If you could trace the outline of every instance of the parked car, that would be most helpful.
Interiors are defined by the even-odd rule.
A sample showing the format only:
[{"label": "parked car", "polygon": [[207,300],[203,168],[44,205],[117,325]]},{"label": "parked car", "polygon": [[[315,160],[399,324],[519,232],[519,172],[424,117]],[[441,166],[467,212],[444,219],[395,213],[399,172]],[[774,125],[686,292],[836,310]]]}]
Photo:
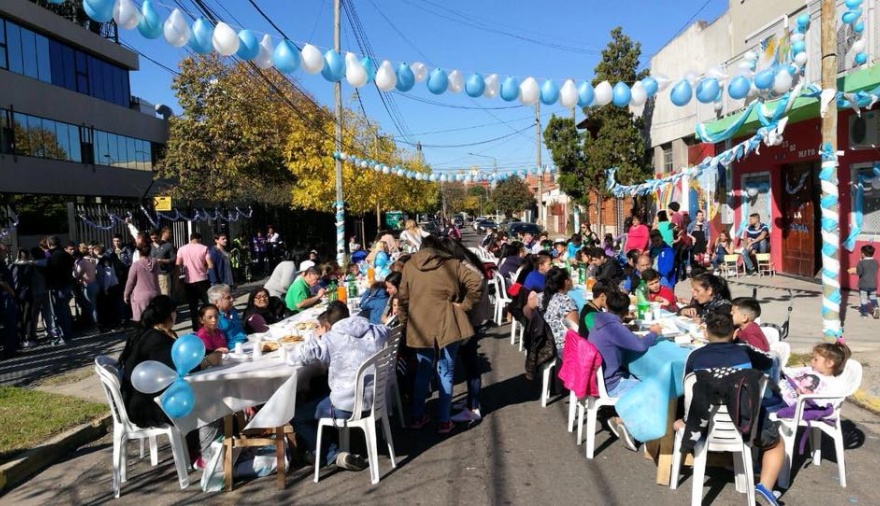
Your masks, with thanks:
[{"label": "parked car", "polygon": [[460,216],[455,216],[453,219],[453,223],[454,223],[456,227],[462,228],[464,225],[464,221],[462,217]]},{"label": "parked car", "polygon": [[531,233],[534,237],[538,237],[542,229],[537,224],[525,222],[512,222],[507,225],[506,233],[512,238],[524,233]]},{"label": "parked car", "polygon": [[481,233],[486,232],[484,231],[488,228],[498,229],[498,224],[491,220],[482,220],[477,222],[477,231]]},{"label": "parked car", "polygon": [[441,231],[434,221],[430,221],[420,222],[419,226],[425,231],[431,234],[431,235],[440,236]]}]

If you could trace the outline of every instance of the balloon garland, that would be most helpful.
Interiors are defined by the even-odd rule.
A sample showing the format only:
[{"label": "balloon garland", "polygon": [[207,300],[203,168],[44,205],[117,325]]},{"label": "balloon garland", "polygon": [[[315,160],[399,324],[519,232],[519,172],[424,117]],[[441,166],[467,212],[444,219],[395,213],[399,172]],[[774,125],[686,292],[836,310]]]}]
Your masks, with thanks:
[{"label": "balloon garland", "polygon": [[847,9],[841,16],[841,20],[845,25],[849,25],[853,31],[859,38],[854,41],[852,47],[852,51],[856,53],[853,58],[853,62],[854,66],[860,66],[866,64],[868,60],[868,55],[865,51],[866,47],[866,42],[863,36],[865,28],[864,22],[860,19],[863,11],[861,7],[863,0],[845,0],[844,4]]},{"label": "balloon garland", "polygon": [[131,380],[135,389],[146,394],[154,394],[168,387],[160,397],[160,404],[167,415],[172,418],[180,418],[189,415],[195,406],[195,396],[191,387],[183,378],[199,365],[205,357],[206,350],[200,339],[194,334],[187,334],[175,340],[171,350],[172,361],[176,369],[171,368],[159,361],[149,360],[140,363],[133,369]]},{"label": "balloon garland", "polygon": [[[220,210],[215,208],[213,214],[205,209],[195,209],[193,216],[188,216],[176,209],[172,213],[156,212],[156,218],[145,208],[141,205],[141,210],[153,228],[159,228],[159,222],[161,218],[172,222],[181,221],[213,221],[220,220],[228,222],[236,222],[243,218],[250,218],[253,213],[253,209],[249,207],[246,212],[237,207],[225,214]],[[132,212],[127,212],[125,218],[115,213],[108,213],[106,217],[109,221],[109,225],[103,225],[89,218],[86,214],[82,213],[78,215],[81,221],[92,228],[105,231],[111,230],[117,226],[126,226],[126,220],[132,219]]]},{"label": "balloon garland", "polygon": [[[459,93],[463,91],[470,97],[500,98],[508,102],[519,101],[526,105],[560,105],[565,108],[613,105],[620,107],[632,107],[639,112],[647,101],[673,84],[667,76],[657,73],[632,83],[603,81],[594,87],[589,79],[556,81],[548,78],[541,83],[531,75],[521,80],[511,76],[502,79],[498,74],[473,73],[466,76],[461,70],[430,69],[422,62],[393,64],[389,59],[379,63],[368,57],[359,58],[352,52],[341,54],[331,49],[323,53],[315,46],[307,43],[300,48],[290,40],[282,40],[276,46],[268,34],[257,40],[257,32],[247,29],[236,30],[224,22],[213,23],[201,16],[190,25],[177,7],[163,21],[151,0],[144,0],[139,11],[133,0],[83,0],[84,11],[92,19],[99,22],[114,20],[119,27],[128,30],[135,29],[148,40],[163,37],[173,47],[187,46],[203,55],[214,51],[223,56],[235,55],[264,69],[273,67],[286,74],[302,69],[308,74],[320,74],[329,82],[345,81],[355,88],[374,82],[380,90],[407,92],[423,80],[431,94]],[[732,98],[741,99],[758,92],[782,94],[790,89],[806,62],[804,35],[809,24],[809,16],[801,15],[791,39],[790,64],[778,64],[754,74],[757,56],[751,51],[742,72],[727,83],[727,91]],[[728,76],[721,67],[712,67],[702,76],[690,71],[671,88],[670,101],[677,107],[687,106],[694,95],[695,85],[697,100],[703,103],[715,102],[718,107]],[[853,18],[851,11],[843,15],[848,19]],[[857,61],[868,59],[863,52]],[[863,0],[847,0],[847,4],[859,2]],[[59,4],[65,0],[51,0]]]},{"label": "balloon garland", "polygon": [[390,166],[374,160],[362,158],[342,152],[333,152],[333,158],[363,169],[370,169],[380,173],[394,175],[417,181],[432,182],[501,182],[513,176],[524,178],[530,175],[547,174],[555,172],[556,168],[552,166],[545,166],[540,168],[522,169],[489,169],[479,170],[475,172],[470,169],[461,169],[472,173],[466,174],[440,174],[416,172],[397,166]]}]

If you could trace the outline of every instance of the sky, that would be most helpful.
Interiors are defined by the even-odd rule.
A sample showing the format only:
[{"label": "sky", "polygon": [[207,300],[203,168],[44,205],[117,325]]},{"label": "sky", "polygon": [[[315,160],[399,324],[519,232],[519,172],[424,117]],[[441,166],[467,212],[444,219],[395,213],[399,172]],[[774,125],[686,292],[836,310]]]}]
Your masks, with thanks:
[{"label": "sky", "polygon": [[[642,65],[647,67],[649,58],[683,28],[698,20],[713,20],[727,9],[727,0],[630,0],[625,2],[586,0],[555,0],[551,2],[516,0],[351,0],[376,59],[397,63],[421,61],[431,68],[458,69],[467,76],[474,72],[521,78],[554,79],[560,86],[564,79],[589,80],[614,27],[621,26],[626,34],[642,46]],[[499,99],[471,98],[464,93],[431,95],[423,81],[406,93],[393,92],[384,94],[400,114],[396,125],[380,99],[379,92],[372,84],[359,89],[366,115],[381,126],[383,135],[392,135],[400,144],[421,142],[425,158],[436,172],[476,167],[491,168],[496,159],[499,168],[528,168],[536,166],[534,107]],[[157,104],[167,104],[180,113],[171,85],[173,74],[147,57],[175,70],[188,51],[172,47],[162,39],[146,40],[136,31],[120,30],[120,40],[142,54],[139,71],[131,74],[132,94]],[[251,0],[295,43],[309,42],[323,51],[333,46],[333,0]],[[275,45],[284,38],[247,0],[203,0],[235,29],[245,28],[272,36]],[[290,75],[319,102],[332,107],[333,85],[319,76],[298,71]],[[342,11],[342,50],[361,55],[350,21]],[[192,0],[153,0],[163,18],[178,5],[197,15]],[[569,116],[571,112],[559,106],[541,106],[542,126],[552,115]],[[343,81],[343,101],[347,107],[359,109],[352,87]],[[553,163],[545,148],[542,163]]]}]

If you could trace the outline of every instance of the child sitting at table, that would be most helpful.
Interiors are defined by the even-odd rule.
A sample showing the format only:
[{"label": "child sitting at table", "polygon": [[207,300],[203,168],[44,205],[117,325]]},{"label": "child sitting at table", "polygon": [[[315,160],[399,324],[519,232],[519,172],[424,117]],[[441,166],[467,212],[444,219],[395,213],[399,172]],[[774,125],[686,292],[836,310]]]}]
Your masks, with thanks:
[{"label": "child sitting at table", "polygon": [[579,335],[585,338],[589,338],[589,332],[595,327],[595,315],[604,311],[607,307],[607,295],[612,291],[617,291],[615,287],[601,280],[595,282],[592,288],[593,300],[587,300],[579,315],[578,324],[578,331]]},{"label": "child sitting at table", "polygon": [[717,312],[713,312],[706,317],[706,335],[708,344],[691,352],[685,364],[685,375],[695,371],[719,368],[754,368],[769,371],[773,364],[772,358],[768,355],[759,351],[752,347],[733,341],[735,328],[734,321],[731,315]]},{"label": "child sitting at table", "polygon": [[[838,376],[844,371],[846,362],[851,355],[851,350],[841,341],[833,343],[820,343],[813,348],[810,367],[784,369],[784,376],[779,385],[780,393],[773,396],[763,411],[761,441],[763,449],[762,464],[760,475],[760,482],[756,487],[756,495],[764,499],[765,503],[774,506],[778,505],[773,490],[785,459],[784,445],[780,443],[777,427],[778,422],[770,421],[770,415],[776,412],[777,418],[792,418],[799,395],[826,393],[832,392],[839,388]],[[816,419],[813,423],[825,423]]]},{"label": "child sitting at table", "polygon": [[216,351],[222,353],[228,353],[227,343],[226,338],[218,327],[218,321],[219,309],[211,303],[201,307],[198,315],[201,326],[195,335],[201,340],[205,347],[206,353],[211,353]]},{"label": "child sitting at table", "polygon": [[[607,312],[594,314],[594,327],[589,334],[589,341],[593,343],[601,354],[604,373],[604,381],[609,397],[620,397],[639,383],[639,379],[629,374],[624,352],[643,352],[653,345],[662,331],[658,324],[652,325],[648,334],[643,337],[637,336],[623,324],[622,319],[628,314],[630,302],[629,296],[616,290],[611,290],[606,294]],[[620,417],[615,417],[608,420],[609,428],[613,434],[622,440],[631,451],[638,451],[638,443],[632,438]]]},{"label": "child sitting at table", "polygon": [[675,297],[671,288],[661,285],[661,276],[659,272],[651,267],[642,272],[641,277],[645,281],[648,292],[648,296],[649,302],[660,304],[661,309],[671,312],[677,312],[678,308],[675,302]]},{"label": "child sitting at table", "polygon": [[317,421],[322,418],[346,419],[352,417],[357,385],[357,371],[364,361],[384,347],[389,335],[389,329],[382,325],[372,325],[366,317],[350,316],[346,304],[334,300],[324,314],[330,329],[319,338],[304,341],[288,358],[290,365],[320,363],[328,367],[328,381],[331,391],[328,397],[318,399],[297,408],[292,424],[298,437],[304,442],[300,448],[307,448],[306,461],[319,461],[322,466],[334,463],[340,468],[348,470],[364,470],[368,464],[364,457],[346,452],[340,452],[337,443],[331,443],[317,452]]},{"label": "child sitting at table", "polygon": [[736,340],[745,343],[758,349],[764,352],[770,352],[769,342],[760,327],[755,321],[761,314],[760,304],[754,298],[746,297],[740,297],[732,300],[732,315],[734,324],[737,328],[735,335]]}]

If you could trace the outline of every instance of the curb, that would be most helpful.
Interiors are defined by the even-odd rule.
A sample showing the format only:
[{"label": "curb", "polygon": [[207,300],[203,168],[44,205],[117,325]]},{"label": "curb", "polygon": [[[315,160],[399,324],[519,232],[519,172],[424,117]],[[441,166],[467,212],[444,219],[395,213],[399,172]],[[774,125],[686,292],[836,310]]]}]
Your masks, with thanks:
[{"label": "curb", "polygon": [[5,464],[0,467],[0,494],[2,494],[58,461],[71,451],[102,437],[112,429],[112,416],[108,414],[89,423],[74,428],[49,440],[41,446],[26,451],[19,457]]},{"label": "curb", "polygon": [[880,398],[869,393],[862,389],[860,389],[850,398],[854,403],[864,409],[876,415],[880,416]]}]

